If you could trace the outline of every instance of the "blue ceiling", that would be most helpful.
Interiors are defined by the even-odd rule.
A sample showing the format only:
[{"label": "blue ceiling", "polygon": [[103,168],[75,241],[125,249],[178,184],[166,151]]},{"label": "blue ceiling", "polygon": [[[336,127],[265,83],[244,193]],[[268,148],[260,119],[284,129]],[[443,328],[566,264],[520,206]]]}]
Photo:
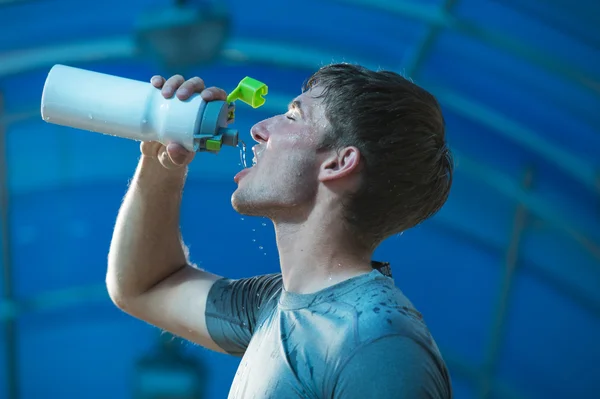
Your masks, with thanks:
[{"label": "blue ceiling", "polygon": [[[184,71],[230,91],[246,74],[269,84],[266,106],[256,110],[239,105],[236,125],[243,139],[249,141],[249,128],[260,119],[284,110],[305,79],[320,65],[343,61],[396,70],[432,91],[442,103],[448,128],[448,139],[456,157],[456,181],[446,208],[431,221],[385,243],[377,254],[398,264],[398,283],[423,311],[451,367],[457,398],[576,398],[597,395],[600,324],[600,2],[589,0],[350,0],[258,1],[226,0],[231,17],[231,34],[216,62]],[[11,255],[17,292],[27,295],[89,284],[99,284],[114,215],[136,162],[136,143],[43,123],[38,110],[44,79],[51,66],[60,63],[141,80],[172,72],[138,55],[133,38],[136,18],[144,11],[169,7],[172,2],[144,0],[85,2],[70,0],[0,0],[0,91],[4,102],[0,115],[0,129],[6,132],[6,165],[10,210]],[[240,169],[239,153],[229,148],[217,156],[205,153],[198,157],[190,171],[190,196],[202,197],[207,182],[211,183],[211,198],[227,205],[232,176]],[[243,242],[250,232],[228,208],[214,222],[223,234],[236,234]],[[73,278],[76,263],[90,253],[95,255],[96,272]],[[268,258],[276,268],[275,247],[266,258],[250,254],[243,262],[256,265]],[[29,284],[24,268],[44,282]],[[234,274],[255,273],[253,267],[228,270]],[[74,236],[86,250],[69,248]],[[213,233],[203,227],[191,241]],[[236,262],[235,253],[216,256]],[[37,260],[34,266],[26,264],[30,254]],[[214,244],[225,252],[227,244]]]}]

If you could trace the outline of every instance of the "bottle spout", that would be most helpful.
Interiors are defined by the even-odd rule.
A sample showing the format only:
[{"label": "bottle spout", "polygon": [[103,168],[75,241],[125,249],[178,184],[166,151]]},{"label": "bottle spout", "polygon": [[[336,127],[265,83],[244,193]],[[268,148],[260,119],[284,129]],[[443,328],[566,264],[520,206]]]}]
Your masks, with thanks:
[{"label": "bottle spout", "polygon": [[238,146],[238,139],[239,135],[237,129],[225,128],[219,128],[218,132],[222,137],[222,144],[225,145],[236,147]]}]

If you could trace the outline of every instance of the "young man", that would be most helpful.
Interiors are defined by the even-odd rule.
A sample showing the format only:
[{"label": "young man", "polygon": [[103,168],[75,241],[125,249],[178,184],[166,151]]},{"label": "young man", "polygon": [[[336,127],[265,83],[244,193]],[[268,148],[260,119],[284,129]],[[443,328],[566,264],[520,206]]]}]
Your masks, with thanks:
[{"label": "young man", "polygon": [[[451,398],[451,385],[446,366],[421,316],[392,280],[371,267],[372,252],[386,238],[416,225],[437,212],[448,198],[452,173],[451,155],[446,145],[443,118],[437,101],[427,92],[395,73],[369,70],[348,64],[324,66],[311,78],[285,114],[260,122],[252,128],[256,164],[235,176],[238,187],[231,199],[234,208],[242,214],[268,217],[274,222],[282,273],[237,280],[225,279],[190,265],[179,231],[180,201],[188,164],[195,155],[174,144],[142,143],[139,164],[118,216],[108,259],[107,287],[115,304],[125,312],[210,349],[243,357],[230,392],[230,398],[373,398]],[[177,74],[166,81],[156,75],[151,82],[167,98],[175,95],[182,100],[199,91],[205,100],[226,100],[226,92],[215,87],[206,89],[200,77],[187,80]]]}]

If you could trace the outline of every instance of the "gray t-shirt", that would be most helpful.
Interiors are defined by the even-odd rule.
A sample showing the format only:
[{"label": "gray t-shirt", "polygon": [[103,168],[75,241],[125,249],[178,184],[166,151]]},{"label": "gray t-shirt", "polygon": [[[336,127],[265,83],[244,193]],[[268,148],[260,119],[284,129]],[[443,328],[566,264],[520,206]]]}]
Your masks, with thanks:
[{"label": "gray t-shirt", "polygon": [[212,338],[222,349],[235,356],[243,356],[229,394],[230,399],[304,398],[319,399],[418,399],[423,398],[448,399],[452,397],[450,378],[443,360],[420,314],[394,284],[393,280],[374,270],[370,273],[355,277],[313,294],[297,294],[284,291],[280,273],[238,280],[224,279],[217,281],[209,294],[206,312],[207,327]]}]

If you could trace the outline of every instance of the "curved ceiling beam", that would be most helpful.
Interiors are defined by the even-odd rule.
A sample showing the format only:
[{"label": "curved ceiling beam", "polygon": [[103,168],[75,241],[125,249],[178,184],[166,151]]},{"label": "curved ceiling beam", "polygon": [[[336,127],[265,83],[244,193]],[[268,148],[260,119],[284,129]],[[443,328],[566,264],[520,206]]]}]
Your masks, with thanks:
[{"label": "curved ceiling beam", "polygon": [[0,6],[6,6],[19,3],[30,2],[34,0],[0,0]]},{"label": "curved ceiling beam", "polygon": [[559,146],[545,139],[534,131],[526,126],[505,116],[498,112],[460,94],[437,86],[428,86],[443,105],[457,114],[477,123],[503,136],[509,140],[539,155],[557,166],[570,176],[593,192],[597,191],[597,186],[600,175],[598,165],[593,165],[581,158],[565,150]]},{"label": "curved ceiling beam", "polygon": [[[433,90],[444,106],[461,116],[474,121],[539,155],[558,167],[592,191],[596,193],[598,174],[596,165],[592,165],[545,139],[540,135],[523,125],[504,116],[496,111],[451,90],[436,86]],[[121,36],[94,41],[69,43],[41,48],[23,50],[0,54],[0,78],[11,75],[40,68],[46,68],[57,63],[71,63],[102,61],[109,59],[126,59],[136,56],[136,47],[131,37]],[[222,54],[224,59],[234,62],[258,62],[285,67],[304,67],[311,70],[323,65],[323,60],[332,60],[331,52],[290,45],[249,40],[235,39],[228,43]],[[379,69],[381,65],[365,60],[361,64],[372,69]]]},{"label": "curved ceiling beam", "polygon": [[[421,36],[417,43],[407,55],[403,58],[401,66],[404,71],[405,69],[405,76],[416,79],[421,67],[425,61],[430,50],[433,46],[442,29],[440,26],[431,25]],[[438,6],[441,12],[450,13],[453,8],[455,7],[458,0],[443,0]]]},{"label": "curved ceiling beam", "polygon": [[431,25],[453,30],[465,35],[482,41],[487,44],[508,52],[521,58],[548,71],[566,78],[589,90],[596,95],[600,94],[600,81],[560,59],[511,37],[479,26],[468,21],[460,19],[443,10],[439,6],[421,5],[416,2],[398,1],[391,2],[386,0],[329,0],[329,1],[343,4],[381,10]]},{"label": "curved ceiling beam", "polygon": [[521,0],[501,0],[500,2],[523,15],[541,22],[546,26],[552,27],[592,48],[600,48],[600,37],[597,31],[592,28],[597,22],[597,15],[586,10],[578,10],[575,5],[581,5],[581,2],[575,3],[570,3],[569,7],[559,4],[555,1],[550,0],[546,0],[545,4],[541,4],[534,2],[528,2]]},{"label": "curved ceiling beam", "polygon": [[136,46],[132,38],[128,36],[121,36],[109,38],[78,42],[73,42],[39,48],[32,48],[12,51],[4,53],[0,53],[0,78],[4,78],[8,76],[43,68],[47,68],[58,63],[77,63],[84,62],[103,61],[113,59],[126,59],[133,58],[136,54]]}]

